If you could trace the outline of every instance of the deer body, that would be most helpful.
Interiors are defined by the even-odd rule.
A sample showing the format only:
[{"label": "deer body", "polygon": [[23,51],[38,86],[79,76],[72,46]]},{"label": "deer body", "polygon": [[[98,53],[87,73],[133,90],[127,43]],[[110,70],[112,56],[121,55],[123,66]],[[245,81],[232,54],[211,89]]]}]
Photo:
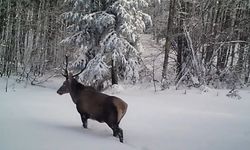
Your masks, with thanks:
[{"label": "deer body", "polygon": [[95,120],[99,122],[105,122],[113,131],[113,136],[118,137],[121,143],[122,141],[123,143],[123,132],[119,125],[120,122],[127,110],[127,105],[124,101],[119,98],[114,96],[110,96],[99,92],[92,87],[83,85],[76,80],[71,73],[66,77],[66,81],[64,81],[63,85],[58,89],[57,93],[61,95],[64,94],[69,93],[73,101],[76,105],[77,110],[79,113],[81,117],[84,129],[85,128],[87,128],[87,119],[91,119]]}]

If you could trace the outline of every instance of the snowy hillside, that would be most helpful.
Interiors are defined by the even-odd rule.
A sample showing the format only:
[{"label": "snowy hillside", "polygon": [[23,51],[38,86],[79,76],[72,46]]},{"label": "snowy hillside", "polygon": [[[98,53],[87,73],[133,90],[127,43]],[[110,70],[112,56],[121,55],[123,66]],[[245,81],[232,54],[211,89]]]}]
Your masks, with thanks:
[{"label": "snowy hillside", "polygon": [[[82,129],[80,118],[68,94],[63,96],[56,95],[56,88],[49,88],[33,87],[29,86],[25,88],[21,85],[13,84],[9,83],[9,93],[4,93],[5,81],[0,77],[0,150],[70,150],[74,149],[97,150],[107,150],[111,149],[128,150],[228,150],[246,150],[250,148],[250,103],[249,99],[250,95],[250,91],[241,90],[239,94],[243,98],[239,100],[230,98],[225,96],[228,91],[224,90],[211,90],[206,93],[196,90],[189,90],[185,91],[172,89],[155,93],[153,89],[145,89],[138,87],[128,87],[120,88],[119,94],[113,90],[108,90],[107,93],[113,93],[126,101],[129,105],[128,111],[125,117],[120,124],[124,131],[124,144],[120,143],[118,139],[113,137],[111,131],[107,125],[92,121],[89,122],[89,129]],[[57,82],[54,87],[60,86]]]}]

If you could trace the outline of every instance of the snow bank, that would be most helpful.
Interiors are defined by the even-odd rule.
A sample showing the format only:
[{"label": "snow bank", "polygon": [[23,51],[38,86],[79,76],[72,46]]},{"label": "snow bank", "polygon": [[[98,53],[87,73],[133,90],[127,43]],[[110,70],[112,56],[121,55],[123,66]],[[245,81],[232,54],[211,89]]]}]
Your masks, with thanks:
[{"label": "snow bank", "polygon": [[107,125],[99,123],[95,121],[89,121],[89,129],[82,128],[80,118],[68,94],[62,96],[56,95],[56,89],[52,89],[28,86],[27,88],[17,85],[7,93],[3,90],[5,86],[5,80],[0,79],[0,150],[54,150],[58,149],[63,150],[81,149],[102,150],[110,149],[129,150],[198,150],[246,150],[250,148],[250,110],[249,91],[240,90],[239,93],[243,99],[237,100],[229,98],[225,95],[229,92],[225,90],[220,90],[216,92],[208,92],[204,93],[199,90],[174,90],[172,89],[155,93],[150,89],[133,88],[125,89],[119,87],[115,87],[120,91],[113,93],[126,101],[129,105],[127,113],[120,125],[124,132],[124,144],[120,143],[118,139],[113,137],[111,131]]}]

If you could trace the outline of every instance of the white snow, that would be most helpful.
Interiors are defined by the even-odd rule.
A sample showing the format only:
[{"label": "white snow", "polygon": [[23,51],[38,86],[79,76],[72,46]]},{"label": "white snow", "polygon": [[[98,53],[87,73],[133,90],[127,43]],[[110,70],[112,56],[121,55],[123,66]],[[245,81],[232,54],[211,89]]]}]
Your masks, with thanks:
[{"label": "white snow", "polygon": [[119,92],[114,92],[108,89],[107,93],[113,93],[127,102],[129,106],[126,114],[120,125],[124,132],[124,144],[120,143],[118,139],[113,137],[111,131],[107,125],[99,123],[95,121],[89,121],[89,129],[82,128],[80,118],[69,95],[60,96],[56,94],[56,86],[60,87],[59,82],[55,82],[52,88],[47,88],[27,86],[27,88],[23,88],[23,85],[19,85],[9,82],[9,89],[7,93],[5,91],[5,79],[0,77],[0,150],[70,150],[74,149],[101,150],[108,150],[112,149],[123,150],[245,150],[250,149],[250,94],[249,90],[239,90],[240,100],[227,97],[228,90],[210,90],[207,92],[203,92],[197,89],[183,90],[177,90],[171,89],[155,93],[153,89],[149,88],[125,86],[123,88],[119,87]]}]

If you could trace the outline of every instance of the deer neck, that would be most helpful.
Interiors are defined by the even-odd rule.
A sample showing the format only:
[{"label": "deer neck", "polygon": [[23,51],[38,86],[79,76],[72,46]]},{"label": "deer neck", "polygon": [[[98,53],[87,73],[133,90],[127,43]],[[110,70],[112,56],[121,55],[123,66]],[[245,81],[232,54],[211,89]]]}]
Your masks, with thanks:
[{"label": "deer neck", "polygon": [[79,98],[79,93],[80,89],[79,86],[80,82],[79,84],[74,78],[71,82],[70,87],[70,95],[74,103],[77,104],[78,101],[80,97]]}]

